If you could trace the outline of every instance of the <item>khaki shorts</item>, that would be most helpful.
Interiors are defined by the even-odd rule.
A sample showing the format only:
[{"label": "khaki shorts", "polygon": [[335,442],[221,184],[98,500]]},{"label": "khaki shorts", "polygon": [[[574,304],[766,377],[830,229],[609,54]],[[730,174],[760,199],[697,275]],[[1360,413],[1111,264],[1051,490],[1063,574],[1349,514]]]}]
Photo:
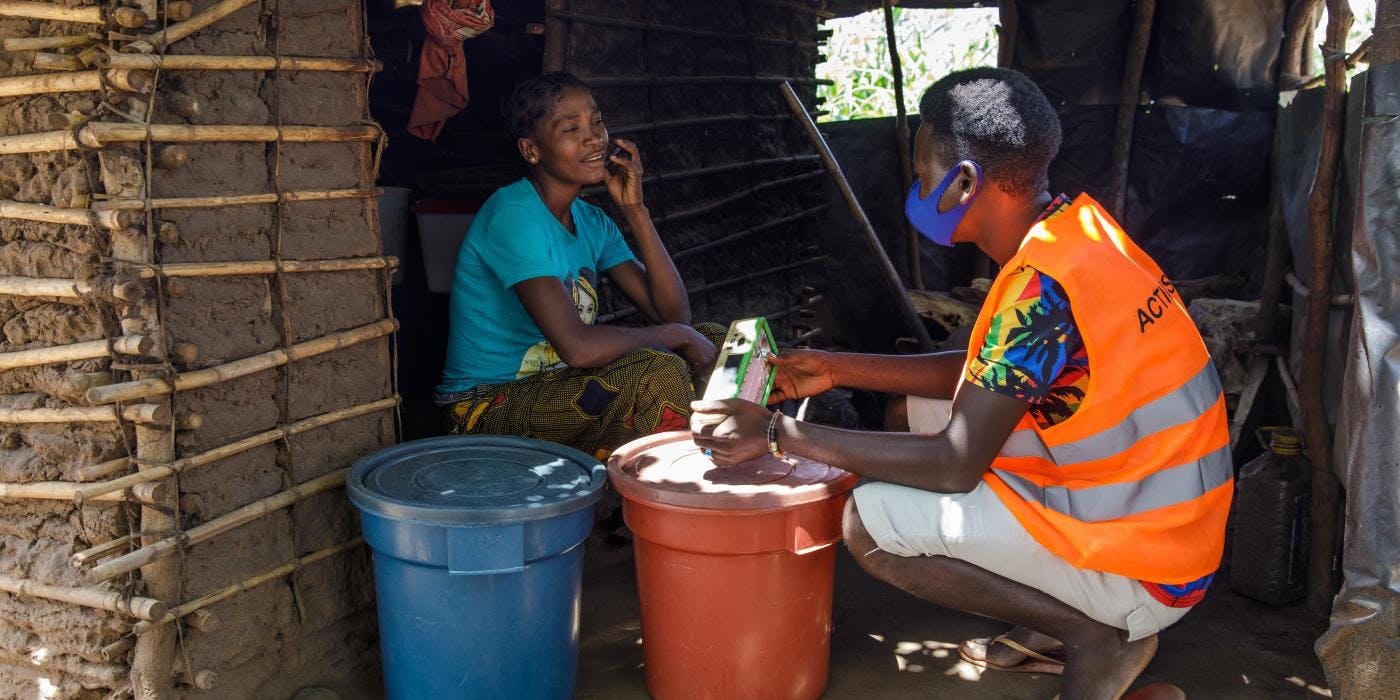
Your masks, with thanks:
[{"label": "khaki shorts", "polygon": [[[1130,641],[1150,636],[1178,621],[1191,608],[1167,606],[1154,599],[1138,581],[1123,576],[1076,568],[1034,540],[985,482],[967,494],[941,494],[888,483],[872,482],[855,489],[854,496],[862,521],[880,549],[899,556],[947,556],[967,562],[995,574],[1046,593],[1103,624],[1126,630]],[[909,397],[908,417],[913,433],[933,433],[947,423],[951,402]]]}]

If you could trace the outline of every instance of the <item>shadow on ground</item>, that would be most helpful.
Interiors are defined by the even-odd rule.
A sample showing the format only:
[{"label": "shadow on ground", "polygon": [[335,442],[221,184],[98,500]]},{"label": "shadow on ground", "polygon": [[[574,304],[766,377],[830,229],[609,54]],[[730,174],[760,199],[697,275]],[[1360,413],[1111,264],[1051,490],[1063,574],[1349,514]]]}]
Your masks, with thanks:
[{"label": "shadow on ground", "polygon": [[[980,676],[958,660],[956,644],[965,638],[994,635],[1006,630],[1001,623],[928,605],[864,574],[842,546],[837,562],[830,682],[824,698],[857,700],[941,697],[969,698],[1048,699],[1058,693],[1059,679],[1042,675],[990,673]],[[1312,651],[1312,644],[1325,628],[1325,621],[1299,606],[1272,608],[1235,596],[1224,579],[1218,579],[1204,602],[1181,622],[1163,634],[1160,651],[1138,684],[1165,680],[1178,685],[1192,698],[1265,698],[1330,696],[1320,667]],[[647,698],[631,547],[607,550],[593,548],[588,552],[584,575],[578,698]]]}]

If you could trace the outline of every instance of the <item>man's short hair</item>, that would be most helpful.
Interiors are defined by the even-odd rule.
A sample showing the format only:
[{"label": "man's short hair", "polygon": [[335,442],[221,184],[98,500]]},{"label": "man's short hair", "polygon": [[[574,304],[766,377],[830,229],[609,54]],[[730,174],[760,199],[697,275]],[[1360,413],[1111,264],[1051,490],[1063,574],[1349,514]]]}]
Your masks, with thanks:
[{"label": "man's short hair", "polygon": [[1018,72],[1000,68],[982,67],[952,73],[940,79],[925,91],[919,105],[922,122],[930,129],[931,143],[940,160],[951,165],[967,158],[982,166],[988,179],[1011,195],[1030,196],[1048,189],[1048,166],[1058,151],[1062,136],[1059,119],[1043,93],[1029,78]]}]

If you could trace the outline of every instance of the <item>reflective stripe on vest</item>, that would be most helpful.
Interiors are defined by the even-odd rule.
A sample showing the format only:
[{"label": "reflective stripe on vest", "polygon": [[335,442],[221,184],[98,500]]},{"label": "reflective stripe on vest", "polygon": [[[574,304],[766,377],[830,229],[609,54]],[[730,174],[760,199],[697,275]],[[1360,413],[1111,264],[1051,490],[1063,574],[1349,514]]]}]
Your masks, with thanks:
[{"label": "reflective stripe on vest", "polygon": [[1120,423],[1098,433],[1064,444],[1048,447],[1037,432],[1031,429],[1017,430],[1008,438],[999,454],[1002,458],[1031,457],[1052,461],[1059,467],[1108,458],[1125,451],[1145,437],[1198,419],[1218,401],[1223,390],[1214,365],[1208,360],[1199,372],[1183,386],[1134,410]]},{"label": "reflective stripe on vest", "polygon": [[1227,445],[1199,459],[1154,472],[1140,480],[1073,489],[1062,486],[1040,486],[1017,474],[999,469],[992,470],[1024,499],[1084,522],[1101,522],[1125,517],[1193,500],[1234,478],[1230,449]]}]

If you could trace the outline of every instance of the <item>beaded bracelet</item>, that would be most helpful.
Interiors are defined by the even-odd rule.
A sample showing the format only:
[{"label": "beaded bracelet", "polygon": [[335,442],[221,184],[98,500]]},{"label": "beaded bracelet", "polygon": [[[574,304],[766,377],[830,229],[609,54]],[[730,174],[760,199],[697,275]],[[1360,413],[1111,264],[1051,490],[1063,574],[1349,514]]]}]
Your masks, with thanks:
[{"label": "beaded bracelet", "polygon": [[769,452],[775,457],[780,458],[785,457],[785,452],[780,449],[778,443],[777,424],[783,415],[780,411],[774,411],[769,423],[767,436]]}]

